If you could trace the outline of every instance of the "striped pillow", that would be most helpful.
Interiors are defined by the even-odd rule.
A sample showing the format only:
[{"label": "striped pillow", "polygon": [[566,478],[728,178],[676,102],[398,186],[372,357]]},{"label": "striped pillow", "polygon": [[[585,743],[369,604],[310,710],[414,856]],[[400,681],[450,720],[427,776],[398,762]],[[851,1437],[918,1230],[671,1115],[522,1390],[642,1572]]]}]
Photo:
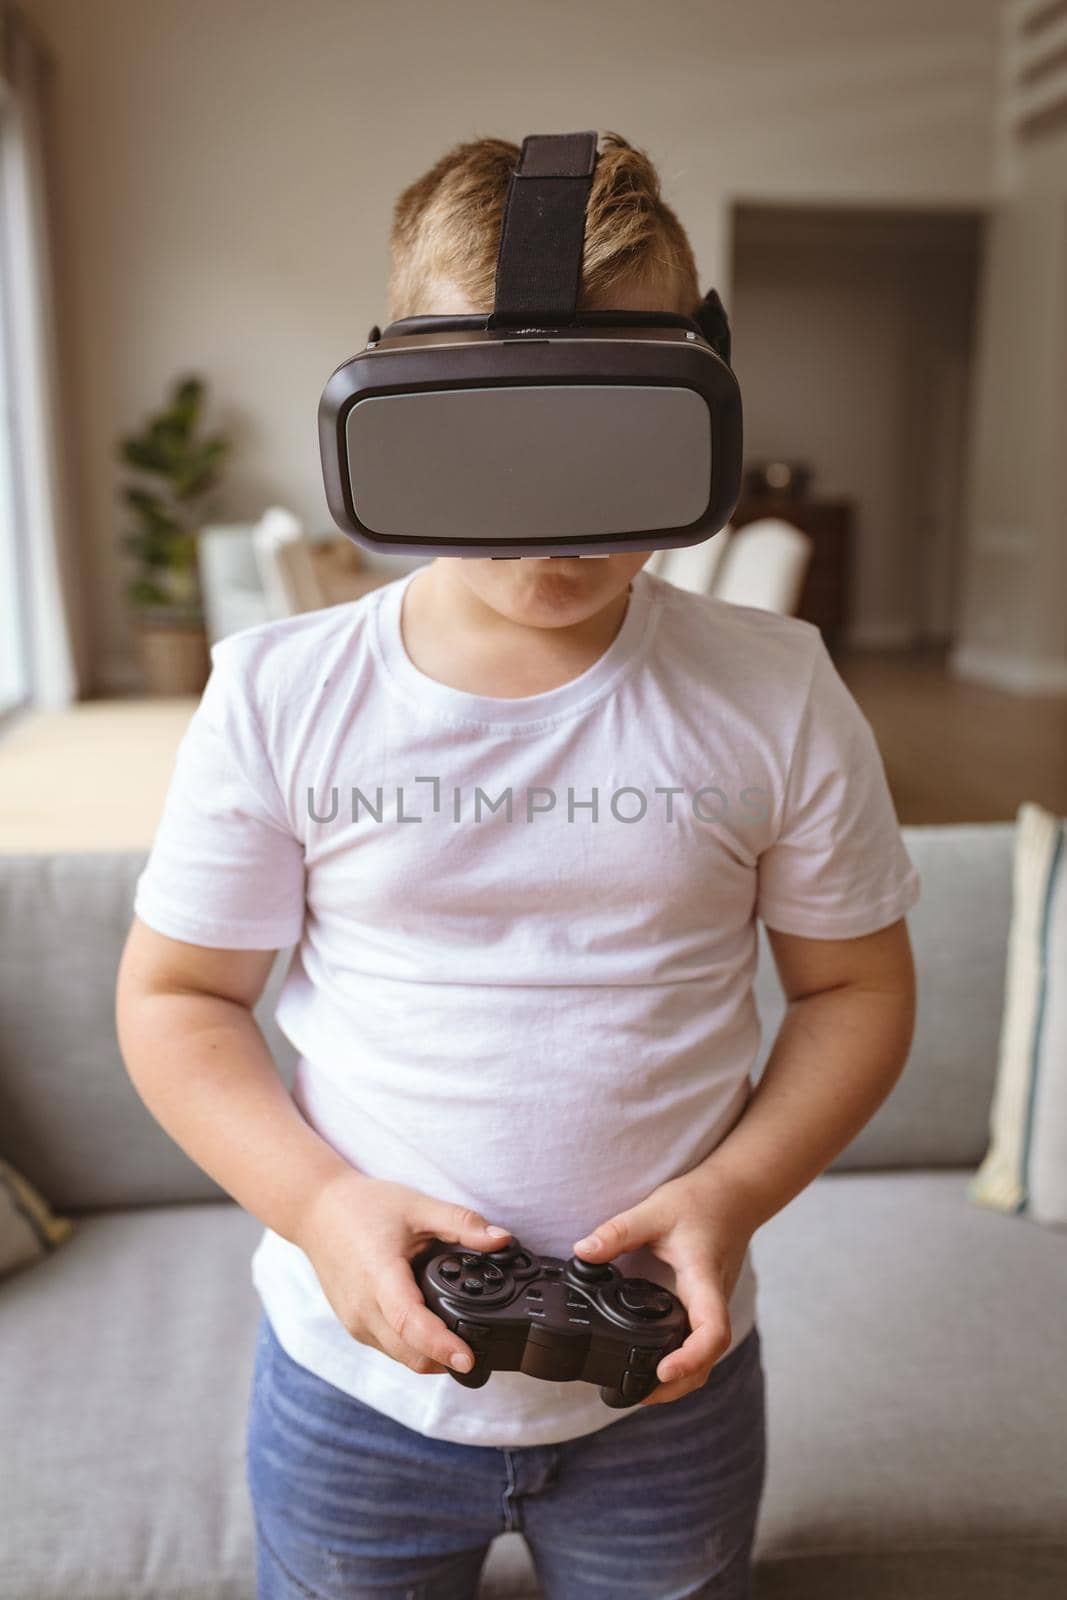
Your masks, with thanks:
[{"label": "striped pillow", "polygon": [[971,1199],[1004,1212],[1026,1212],[1039,1222],[1067,1226],[1067,849],[1065,821],[1036,804],[1021,805],[1016,822],[1012,920],[1007,959],[1005,998],[989,1150],[970,1187]]},{"label": "striped pillow", "polygon": [[72,1222],[67,1218],[56,1216],[35,1189],[4,1160],[0,1158],[0,1278],[41,1258],[62,1243],[72,1232]]}]

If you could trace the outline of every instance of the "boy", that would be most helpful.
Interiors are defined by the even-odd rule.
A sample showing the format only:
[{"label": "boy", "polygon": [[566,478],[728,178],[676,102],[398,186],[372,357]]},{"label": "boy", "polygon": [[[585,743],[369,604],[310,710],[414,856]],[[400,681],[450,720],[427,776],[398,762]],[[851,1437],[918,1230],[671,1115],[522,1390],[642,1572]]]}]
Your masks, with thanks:
[{"label": "boy", "polygon": [[[247,630],[215,647],[212,677],[182,746],[119,975],[119,1032],[129,1073],[149,1108],[180,1145],[266,1226],[251,1267],[263,1308],[249,1416],[248,1480],[256,1518],[260,1597],[471,1597],[489,1540],[506,1527],[524,1531],[548,1600],[745,1596],[764,1467],[763,1383],[748,1244],[754,1232],[820,1172],[869,1118],[903,1068],[914,1022],[914,980],[905,917],[918,895],[871,732],[810,624],[681,592],[643,570],[649,552],[579,560],[438,558],[352,604]],[[431,1236],[487,1251],[513,1235],[532,1250],[607,1262],[671,1286],[686,1305],[693,1333],[657,1370],[658,1388],[632,1411],[607,1409],[595,1387],[502,1372],[470,1391],[447,1374],[471,1364],[470,1348],[423,1304],[409,1262]],[[456,147],[398,201],[390,314],[481,311],[490,305],[501,212],[517,146],[488,139]],[[583,305],[690,311],[700,298],[691,248],[645,156],[614,135],[604,137],[587,210]],[[758,1089],[748,1079],[760,1036],[751,993],[760,916],[790,1004]],[[277,1014],[300,1057],[290,1098],[251,1016],[277,949],[297,945]]]}]

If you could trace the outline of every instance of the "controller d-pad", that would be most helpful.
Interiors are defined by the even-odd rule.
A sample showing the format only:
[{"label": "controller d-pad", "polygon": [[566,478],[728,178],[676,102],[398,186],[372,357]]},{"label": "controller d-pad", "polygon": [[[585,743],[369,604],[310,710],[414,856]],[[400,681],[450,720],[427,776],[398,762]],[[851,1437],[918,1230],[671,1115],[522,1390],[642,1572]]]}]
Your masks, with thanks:
[{"label": "controller d-pad", "polygon": [[631,1279],[620,1285],[618,1293],[619,1304],[630,1313],[643,1319],[652,1320],[668,1315],[672,1309],[672,1300],[669,1294],[659,1286],[646,1279]]},{"label": "controller d-pad", "polygon": [[500,1266],[489,1260],[481,1253],[463,1252],[444,1255],[437,1263],[438,1280],[441,1285],[458,1294],[479,1298],[496,1297],[506,1288],[507,1276]]}]

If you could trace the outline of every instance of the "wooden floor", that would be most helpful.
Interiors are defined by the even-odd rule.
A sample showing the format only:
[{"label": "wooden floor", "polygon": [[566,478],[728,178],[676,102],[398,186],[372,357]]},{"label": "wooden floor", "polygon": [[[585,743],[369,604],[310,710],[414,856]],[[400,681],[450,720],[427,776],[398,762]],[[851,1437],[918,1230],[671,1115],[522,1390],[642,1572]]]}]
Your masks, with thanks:
[{"label": "wooden floor", "polygon": [[81,703],[65,711],[32,713],[15,722],[0,740],[0,853],[64,850],[104,850],[149,846],[154,832],[180,740],[197,701],[130,699]]},{"label": "wooden floor", "polygon": [[[899,818],[902,824],[1012,819],[1023,800],[1035,801],[1067,816],[1067,698],[1018,696],[951,679],[940,655],[863,655],[837,657],[838,669],[870,721],[878,738]],[[0,737],[0,852],[148,847],[157,822],[178,743],[195,703],[191,700],[127,700],[81,704],[65,712],[29,715]]]},{"label": "wooden floor", "polygon": [[1023,800],[1039,803],[1060,815],[1067,815],[1067,697],[1018,695],[958,680],[948,674],[942,654],[861,654],[835,658],[838,670],[872,725],[879,743],[901,824],[1011,820]]}]

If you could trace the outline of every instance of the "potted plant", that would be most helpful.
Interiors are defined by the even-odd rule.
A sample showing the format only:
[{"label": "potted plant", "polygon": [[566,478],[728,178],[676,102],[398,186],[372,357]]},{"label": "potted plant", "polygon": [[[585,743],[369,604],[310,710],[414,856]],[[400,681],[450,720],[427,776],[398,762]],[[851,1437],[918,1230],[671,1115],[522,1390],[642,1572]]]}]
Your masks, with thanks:
[{"label": "potted plant", "polygon": [[230,440],[222,434],[201,435],[200,429],[207,384],[191,374],[175,381],[166,407],[149,418],[140,432],[123,437],[117,446],[120,459],[139,474],[136,481],[122,485],[120,493],[138,526],[123,541],[137,565],[126,592],[135,614],[135,627],[143,670],[151,693],[163,696],[199,693],[205,685],[210,664],[204,627],[197,560],[197,531],[205,519],[206,505],[230,448]]}]

